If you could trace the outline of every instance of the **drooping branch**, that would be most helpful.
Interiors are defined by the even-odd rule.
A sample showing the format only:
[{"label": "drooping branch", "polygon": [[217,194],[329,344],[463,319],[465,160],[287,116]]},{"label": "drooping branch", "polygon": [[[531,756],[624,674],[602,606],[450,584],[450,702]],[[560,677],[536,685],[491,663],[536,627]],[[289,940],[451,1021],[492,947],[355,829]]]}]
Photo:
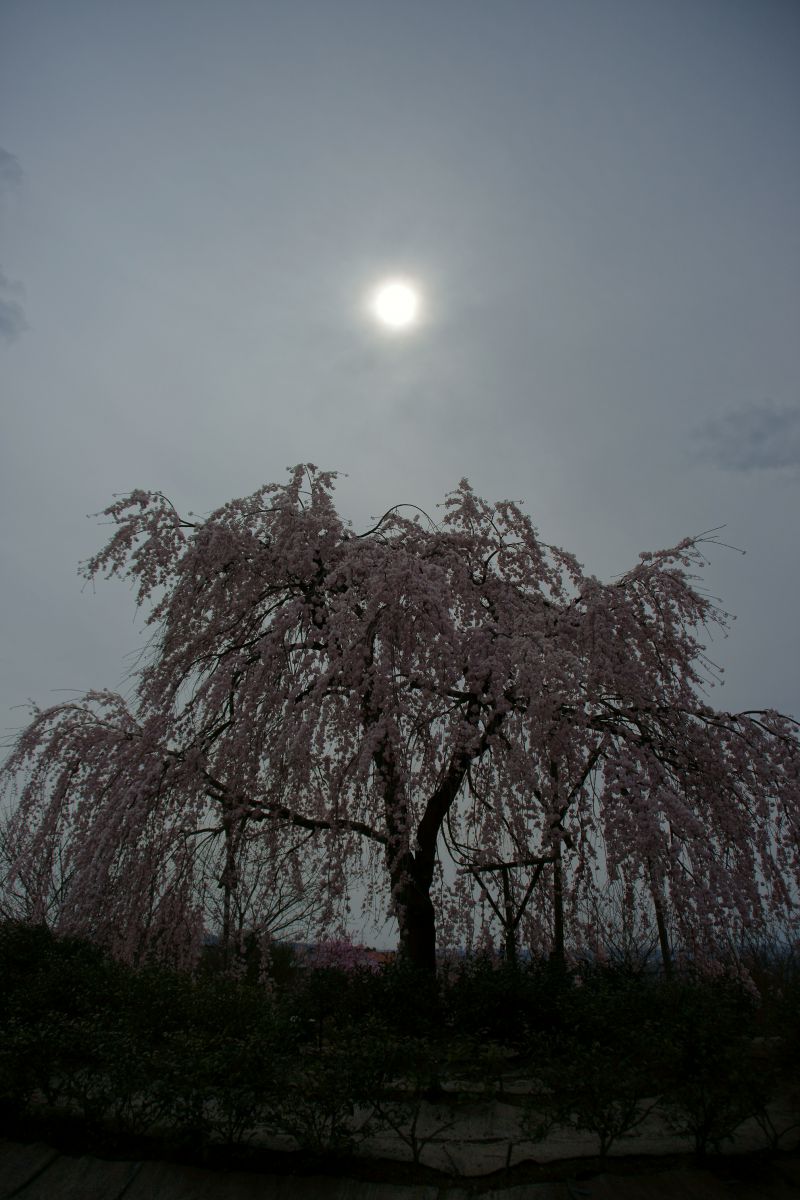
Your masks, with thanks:
[{"label": "drooping branch", "polygon": [[307,817],[282,805],[265,802],[247,809],[248,816],[256,821],[275,818],[290,825],[309,830],[334,832],[347,831],[357,833],[382,846],[386,846],[388,842],[387,836],[366,823],[348,818],[340,818],[334,821],[319,818]]}]

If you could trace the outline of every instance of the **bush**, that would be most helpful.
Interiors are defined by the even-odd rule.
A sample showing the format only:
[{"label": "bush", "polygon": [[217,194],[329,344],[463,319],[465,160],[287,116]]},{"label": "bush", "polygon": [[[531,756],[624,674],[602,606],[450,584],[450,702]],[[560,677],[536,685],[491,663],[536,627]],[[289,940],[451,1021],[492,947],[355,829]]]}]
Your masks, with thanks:
[{"label": "bush", "polygon": [[665,991],[669,1004],[664,1020],[665,1084],[661,1103],[672,1127],[678,1132],[692,1137],[697,1154],[705,1155],[710,1145],[717,1152],[746,1118],[762,1113],[769,1099],[770,1079],[753,1060],[751,1052],[754,1000],[739,986],[724,979],[710,981],[690,978],[674,982]]},{"label": "bush", "polygon": [[604,1158],[615,1141],[632,1133],[655,1107],[656,1100],[651,1096],[646,1059],[641,1058],[636,1040],[622,1055],[618,1047],[596,1041],[589,1043],[573,1038],[567,1038],[545,1045],[541,1042],[536,1072],[541,1090],[525,1100],[523,1111],[523,1129],[533,1141],[542,1140],[555,1125],[570,1126],[580,1131],[588,1131],[597,1134],[599,1155]]},{"label": "bush", "polygon": [[385,1071],[384,1038],[350,1032],[342,1034],[334,1043],[306,1045],[286,1066],[285,1073],[272,1089],[265,1116],[271,1126],[291,1135],[302,1149],[315,1153],[346,1153],[372,1131],[376,1100]]},{"label": "bush", "polygon": [[191,977],[151,966],[136,970],[121,966],[87,944],[54,937],[45,930],[7,926],[0,931],[0,965],[4,987],[0,1004],[0,1087],[3,1101],[16,1116],[32,1111],[38,1093],[51,1106],[58,1104],[80,1114],[95,1139],[106,1133],[142,1134],[167,1124],[175,1137],[196,1147],[214,1138],[236,1145],[249,1135],[280,1084],[296,1038],[290,1023],[277,1012],[262,989],[215,976]]},{"label": "bush", "polygon": [[546,962],[512,966],[485,955],[465,962],[445,977],[443,985],[443,1000],[448,1028],[454,1035],[470,1037],[476,1040],[520,1047],[534,1032],[553,1033],[562,1025],[565,1001],[573,986],[570,977]]},{"label": "bush", "polygon": [[[442,1100],[441,1079],[445,1073],[461,1069],[473,1060],[472,1047],[465,1045],[445,1046],[442,1042],[419,1038],[398,1039],[389,1031],[379,1031],[372,1036],[377,1038],[376,1048],[380,1049],[381,1073],[374,1078],[376,1089],[371,1098],[375,1117],[381,1126],[392,1129],[411,1150],[414,1165],[419,1166],[424,1146],[453,1125],[453,1113],[445,1106],[443,1121],[441,1107],[436,1109],[436,1102]],[[427,1126],[420,1124],[424,1111],[430,1116]]]},{"label": "bush", "polygon": [[758,1014],[753,996],[731,981],[685,976],[671,980],[586,964],[569,975],[535,963],[513,968],[482,958],[444,972],[439,982],[396,961],[380,971],[301,967],[286,959],[282,985],[268,988],[205,968],[195,978],[160,967],[124,967],[90,944],[11,923],[0,927],[0,1101],[10,1118],[59,1108],[79,1117],[94,1142],[127,1135],[156,1134],[198,1152],[214,1143],[240,1147],[260,1126],[290,1134],[307,1152],[343,1153],[375,1127],[393,1128],[418,1164],[426,1144],[452,1121],[442,1084],[466,1078],[483,1085],[485,1094],[501,1089],[509,1061],[522,1057],[541,1085],[525,1106],[528,1135],[542,1137],[555,1122],[596,1133],[601,1156],[641,1122],[658,1096],[675,1130],[691,1137],[699,1154],[720,1146],[749,1115],[759,1120],[773,1148],[788,1131],[772,1128],[766,1106],[785,1061],[797,1052],[796,973],[785,977],[770,999],[769,1020],[778,1022],[784,1039],[764,1042],[763,1062],[751,1054]]},{"label": "bush", "polygon": [[78,939],[56,938],[45,928],[12,923],[0,927],[0,977],[3,981],[0,996],[0,1094],[5,1103],[15,1106],[18,1112],[25,1112],[38,1092],[50,1105],[82,1095],[88,1088],[87,1074],[99,1054],[95,1032],[105,1024],[104,1012],[118,1003],[121,969],[96,947]]}]

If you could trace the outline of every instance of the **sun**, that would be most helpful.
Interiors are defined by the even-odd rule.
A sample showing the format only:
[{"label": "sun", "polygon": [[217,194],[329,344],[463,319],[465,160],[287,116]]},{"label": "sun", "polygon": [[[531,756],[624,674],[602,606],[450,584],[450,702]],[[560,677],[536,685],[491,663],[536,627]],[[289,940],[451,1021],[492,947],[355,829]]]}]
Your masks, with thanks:
[{"label": "sun", "polygon": [[418,287],[408,279],[392,278],[381,282],[372,292],[369,305],[371,313],[375,320],[388,331],[397,332],[406,332],[418,323],[421,311],[421,297]]}]

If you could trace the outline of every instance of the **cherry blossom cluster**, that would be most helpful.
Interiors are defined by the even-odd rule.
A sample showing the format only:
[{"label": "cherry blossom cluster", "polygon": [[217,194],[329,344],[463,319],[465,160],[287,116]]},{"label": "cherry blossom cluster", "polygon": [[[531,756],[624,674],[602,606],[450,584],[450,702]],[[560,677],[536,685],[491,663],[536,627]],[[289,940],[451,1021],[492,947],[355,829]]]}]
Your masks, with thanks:
[{"label": "cherry blossom cluster", "polygon": [[[59,924],[104,939],[129,958],[157,945],[186,958],[199,943],[212,895],[220,896],[224,937],[253,920],[281,876],[292,871],[298,891],[313,877],[324,923],[346,916],[355,881],[365,880],[398,919],[401,948],[415,963],[431,967],[439,945],[485,937],[515,904],[529,947],[561,954],[597,889],[618,882],[637,918],[657,926],[664,954],[680,946],[713,956],[722,936],[795,911],[800,879],[800,758],[797,722],[775,712],[725,713],[705,700],[719,673],[705,651],[708,633],[728,618],[696,589],[709,539],[687,539],[672,549],[642,555],[631,571],[607,584],[586,574],[572,556],[543,542],[519,503],[485,503],[464,480],[444,501],[440,523],[400,506],[358,535],[334,506],[335,476],[308,464],[291,469],[289,483],[268,485],[201,518],[183,519],[161,493],[133,492],[104,511],[115,531],[83,573],[131,580],[155,634],[131,704],[106,691],[32,714],[3,771],[6,786],[17,789],[13,863],[5,888],[24,892],[32,916],[42,919],[58,889]],[[491,889],[502,864],[507,865],[505,910]],[[462,867],[454,881],[441,864],[452,858]],[[273,867],[253,890],[259,862]]]}]

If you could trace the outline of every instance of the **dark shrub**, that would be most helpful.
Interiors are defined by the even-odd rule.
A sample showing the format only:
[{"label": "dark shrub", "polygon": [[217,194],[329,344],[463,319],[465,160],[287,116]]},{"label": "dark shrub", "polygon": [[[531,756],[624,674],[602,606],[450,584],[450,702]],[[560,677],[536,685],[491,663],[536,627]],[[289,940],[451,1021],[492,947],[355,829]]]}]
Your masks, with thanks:
[{"label": "dark shrub", "polygon": [[662,1106],[674,1130],[692,1137],[698,1154],[705,1155],[710,1145],[716,1152],[744,1120],[761,1112],[769,1098],[770,1078],[753,1059],[751,1052],[755,1002],[738,984],[724,979],[712,980],[691,977],[673,981],[664,991],[668,1003],[663,1016],[664,1084]]},{"label": "dark shrub", "polygon": [[514,966],[483,956],[465,962],[449,972],[443,989],[447,1023],[452,1034],[519,1047],[535,1032],[555,1033],[563,1024],[566,1000],[572,988],[570,977],[547,963],[533,963]]}]

